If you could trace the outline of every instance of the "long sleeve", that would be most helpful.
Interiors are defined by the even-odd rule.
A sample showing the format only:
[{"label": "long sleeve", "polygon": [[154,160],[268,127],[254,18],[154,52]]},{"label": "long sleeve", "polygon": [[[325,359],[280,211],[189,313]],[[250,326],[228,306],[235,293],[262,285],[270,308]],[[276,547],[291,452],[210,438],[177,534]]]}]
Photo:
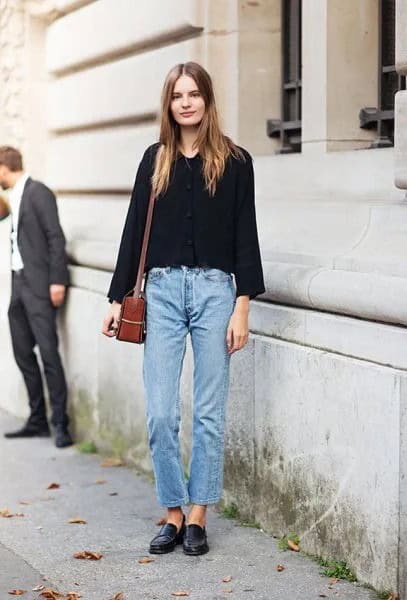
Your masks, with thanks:
[{"label": "long sleeve", "polygon": [[246,162],[241,163],[238,184],[235,223],[235,277],[237,289],[236,296],[249,295],[251,299],[265,291],[257,228],[255,207],[254,178],[252,159],[249,154],[245,152]]},{"label": "long sleeve", "polygon": [[49,284],[60,284],[67,285],[69,282],[69,274],[67,264],[67,257],[65,247],[65,237],[59,221],[56,199],[52,191],[45,186],[41,185],[41,189],[37,190],[34,200],[34,205],[40,222],[48,243],[49,259]]},{"label": "long sleeve", "polygon": [[115,268],[108,293],[108,297],[111,303],[112,301],[122,302],[124,295],[127,293],[135,286],[143,238],[147,212],[149,195],[151,186],[150,182],[151,170],[151,146],[145,153],[138,169],[132,193],[129,207],[122,235],[117,259]]}]

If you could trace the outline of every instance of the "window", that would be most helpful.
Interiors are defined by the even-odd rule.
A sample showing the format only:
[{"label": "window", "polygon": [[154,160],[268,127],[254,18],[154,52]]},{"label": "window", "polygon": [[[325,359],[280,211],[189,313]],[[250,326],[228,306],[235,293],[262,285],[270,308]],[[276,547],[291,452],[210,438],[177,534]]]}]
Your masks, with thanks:
[{"label": "window", "polygon": [[368,107],[362,108],[359,115],[360,127],[367,129],[377,128],[377,137],[371,148],[394,146],[394,96],[397,91],[406,88],[406,78],[397,74],[395,66],[395,0],[379,0],[379,45],[378,68],[378,94],[377,107]]},{"label": "window", "polygon": [[280,137],[281,141],[280,153],[301,152],[301,19],[301,0],[281,0],[282,26],[281,30],[282,48],[282,64],[281,119],[268,119],[267,124],[267,136],[272,137]]}]

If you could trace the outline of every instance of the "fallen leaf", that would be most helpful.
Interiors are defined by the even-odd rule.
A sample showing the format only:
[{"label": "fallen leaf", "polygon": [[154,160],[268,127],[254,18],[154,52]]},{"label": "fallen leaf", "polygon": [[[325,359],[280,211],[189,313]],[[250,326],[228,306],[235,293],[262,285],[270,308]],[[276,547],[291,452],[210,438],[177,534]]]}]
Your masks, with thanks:
[{"label": "fallen leaf", "polygon": [[36,587],[32,588],[32,591],[41,591],[45,589],[45,586],[43,585],[37,585]]},{"label": "fallen leaf", "polygon": [[330,578],[330,584],[336,584],[339,580],[338,578]]},{"label": "fallen leaf", "polygon": [[108,481],[107,480],[102,478],[99,478],[95,480],[95,483],[98,484],[104,484]]},{"label": "fallen leaf", "polygon": [[223,593],[232,593],[233,591],[233,589],[225,589],[224,588]]},{"label": "fallen leaf", "polygon": [[116,458],[106,458],[101,464],[102,467],[117,467],[124,466],[124,461],[123,463],[122,459]]},{"label": "fallen leaf", "polygon": [[26,515],[23,513],[16,513],[12,516],[19,517],[23,517]]},{"label": "fallen leaf", "polygon": [[52,489],[58,489],[60,488],[60,484],[53,482],[48,485],[47,489],[51,490]]},{"label": "fallen leaf", "polygon": [[71,592],[67,594],[67,599],[65,600],[78,600],[83,596],[78,595],[77,593]]},{"label": "fallen leaf", "polygon": [[388,600],[399,600],[398,596],[394,593],[393,593],[389,596]]},{"label": "fallen leaf", "polygon": [[61,594],[49,588],[48,588],[41,592],[40,597],[42,597],[47,600],[58,600],[61,598]]},{"label": "fallen leaf", "polygon": [[111,496],[118,496],[118,492],[112,492],[108,494]]},{"label": "fallen leaf", "polygon": [[83,551],[73,555],[75,559],[94,560],[100,560],[103,556],[102,554],[94,552],[88,551]]},{"label": "fallen leaf", "polygon": [[179,597],[182,597],[189,596],[189,592],[183,591],[178,591],[176,592],[172,592],[172,594],[171,595]]},{"label": "fallen leaf", "polygon": [[147,564],[155,561],[153,560],[155,559],[148,557],[143,557],[143,558],[138,560],[138,563],[143,564]]},{"label": "fallen leaf", "polygon": [[278,569],[276,570],[280,572],[282,571],[286,568],[283,565],[279,564],[278,564],[276,568]]},{"label": "fallen leaf", "polygon": [[156,525],[159,526],[165,525],[167,522],[167,518],[164,517],[160,518],[157,522],[156,520]]},{"label": "fallen leaf", "polygon": [[229,574],[229,576],[226,576],[222,578],[222,581],[225,582],[229,582],[233,579],[232,578]]},{"label": "fallen leaf", "polygon": [[327,595],[326,595],[322,593],[318,595],[320,596],[318,597],[327,598]]},{"label": "fallen leaf", "polygon": [[32,503],[28,501],[20,501],[19,504],[22,505],[29,505]]},{"label": "fallen leaf", "polygon": [[289,539],[288,539],[287,543],[291,550],[298,552],[299,552],[299,547],[293,540]]},{"label": "fallen leaf", "polygon": [[4,518],[9,518],[13,517],[13,514],[10,513],[7,507],[4,507],[0,512],[0,516]]},{"label": "fallen leaf", "polygon": [[8,592],[9,595],[20,596],[26,593],[26,590],[19,589],[15,589]]},{"label": "fallen leaf", "polygon": [[67,522],[75,524],[87,524],[87,521],[83,519],[79,518],[72,518]]},{"label": "fallen leaf", "polygon": [[122,592],[121,592],[117,594],[110,600],[124,600],[124,597]]}]

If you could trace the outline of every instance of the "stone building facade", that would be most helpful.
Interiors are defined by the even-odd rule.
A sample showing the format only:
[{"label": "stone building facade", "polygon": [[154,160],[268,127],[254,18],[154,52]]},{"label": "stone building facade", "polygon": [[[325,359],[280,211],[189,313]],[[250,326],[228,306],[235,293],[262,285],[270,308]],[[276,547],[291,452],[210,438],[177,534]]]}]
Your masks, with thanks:
[{"label": "stone building facade", "polygon": [[[69,378],[73,424],[78,438],[91,439],[149,470],[141,376],[142,350],[102,338],[100,333],[108,287],[135,172],[145,146],[156,140],[160,89],[167,70],[176,63],[193,59],[205,65],[213,76],[225,131],[254,155],[258,221],[267,292],[251,304],[250,341],[246,349],[233,357],[225,474],[225,502],[236,502],[241,512],[277,536],[296,530],[306,552],[346,560],[360,579],[381,590],[398,591],[402,600],[407,598],[407,554],[402,540],[407,532],[407,421],[407,204],[407,91],[397,91],[395,103],[395,149],[392,143],[392,111],[378,104],[386,78],[407,75],[407,9],[404,1],[396,0],[395,65],[379,72],[379,52],[392,25],[392,1],[381,0],[242,0],[0,0],[0,143],[16,144],[24,150],[28,171],[56,189],[70,257],[72,285],[61,318],[61,341]],[[0,307],[2,407],[22,416],[27,411],[24,390],[11,357],[6,314],[8,294],[8,222],[0,223]],[[191,353],[187,353],[182,385],[184,408],[183,442],[186,456],[190,442]]]}]

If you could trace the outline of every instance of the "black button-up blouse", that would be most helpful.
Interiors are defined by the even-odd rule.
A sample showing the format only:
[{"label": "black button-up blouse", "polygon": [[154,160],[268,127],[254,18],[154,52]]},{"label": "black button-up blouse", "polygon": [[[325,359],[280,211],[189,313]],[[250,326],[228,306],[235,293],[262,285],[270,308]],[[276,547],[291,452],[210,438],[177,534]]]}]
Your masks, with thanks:
[{"label": "black button-up blouse", "polygon": [[[234,274],[236,285],[236,295],[249,295],[251,299],[265,291],[257,230],[254,197],[254,177],[252,159],[249,153],[242,148],[246,161],[230,157],[227,162],[223,176],[217,185],[215,194],[212,198],[206,190],[202,173],[202,159],[198,154],[193,158],[187,158],[181,155],[175,162],[167,192],[156,199],[146,260],[146,268],[182,265],[215,268]],[[159,144],[154,144],[147,149],[139,166],[123,232],[116,265],[108,294],[109,300],[121,302],[123,298],[135,285],[151,187],[150,182],[154,166],[154,160]]]}]

